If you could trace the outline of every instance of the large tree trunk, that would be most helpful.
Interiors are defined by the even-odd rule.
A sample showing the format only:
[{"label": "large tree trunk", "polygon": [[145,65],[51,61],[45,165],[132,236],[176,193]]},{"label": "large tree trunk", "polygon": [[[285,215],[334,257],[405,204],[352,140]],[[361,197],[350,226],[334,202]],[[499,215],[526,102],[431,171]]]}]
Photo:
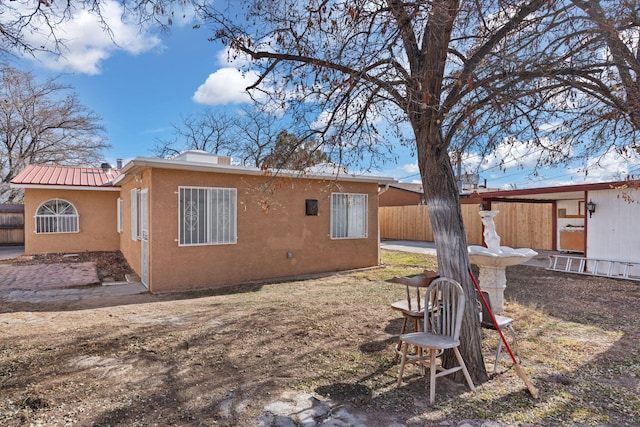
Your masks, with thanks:
[{"label": "large tree trunk", "polygon": [[[461,284],[465,292],[467,299],[460,337],[461,343],[460,350],[474,383],[479,384],[487,381],[488,377],[481,350],[481,333],[475,289],[469,275],[469,262],[466,237],[462,218],[459,195],[448,153],[438,131],[436,135],[422,135],[417,131],[418,162],[421,174],[425,197],[428,208],[436,246],[440,276],[452,278]],[[452,366],[457,364],[452,351],[444,356],[445,366]],[[463,376],[459,375],[455,378],[463,382]]]}]

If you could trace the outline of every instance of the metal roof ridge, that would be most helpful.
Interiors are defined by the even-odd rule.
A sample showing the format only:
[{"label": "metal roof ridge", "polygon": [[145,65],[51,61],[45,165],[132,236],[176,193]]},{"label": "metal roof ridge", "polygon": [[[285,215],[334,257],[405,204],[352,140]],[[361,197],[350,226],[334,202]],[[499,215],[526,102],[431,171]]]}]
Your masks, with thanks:
[{"label": "metal roof ridge", "polygon": [[79,187],[91,187],[96,188],[113,186],[114,179],[121,174],[119,170],[113,170],[105,171],[101,168],[95,167],[71,166],[65,165],[49,165],[29,164],[10,181],[13,186],[56,186]]}]

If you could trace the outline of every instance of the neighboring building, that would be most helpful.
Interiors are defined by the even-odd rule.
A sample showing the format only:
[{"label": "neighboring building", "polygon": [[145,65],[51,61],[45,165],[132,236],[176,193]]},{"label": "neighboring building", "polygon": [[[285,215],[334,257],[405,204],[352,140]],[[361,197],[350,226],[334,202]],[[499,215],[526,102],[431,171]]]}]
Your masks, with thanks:
[{"label": "neighboring building", "polygon": [[[418,183],[405,183],[398,182],[387,185],[385,190],[379,196],[379,207],[398,206],[412,206],[425,204],[425,197],[422,184]],[[476,192],[481,192],[494,191],[486,187],[486,179],[483,185],[478,185],[479,174],[463,173],[461,179],[456,178],[461,192],[461,196]]]},{"label": "neighboring building", "polygon": [[233,284],[374,266],[379,263],[378,224],[378,185],[395,182],[386,178],[279,171],[276,175],[256,168],[232,166],[226,157],[191,151],[170,160],[151,158],[135,158],[120,170],[30,166],[14,179],[12,185],[25,190],[25,253],[120,250],[151,292],[157,292],[216,287]]},{"label": "neighboring building", "polygon": [[[640,215],[640,181],[621,181],[600,183],[528,189],[485,192],[473,195],[465,203],[482,203],[485,209],[491,209],[495,203],[549,203],[553,208],[553,222],[554,250],[582,253],[589,258],[636,262],[640,262],[640,234],[638,230],[638,219]],[[589,206],[595,209],[591,214],[588,210]]]},{"label": "neighboring building", "polygon": [[388,206],[397,206],[420,205],[424,204],[424,196],[422,184],[408,183],[395,183],[387,185],[387,188],[382,191],[379,197],[379,207]]},{"label": "neighboring building", "polygon": [[120,238],[116,230],[117,217],[115,211],[120,189],[113,186],[112,181],[121,173],[108,167],[103,168],[88,168],[38,165],[30,165],[12,180],[12,186],[25,189],[24,197],[25,231],[24,235],[25,249],[27,254],[54,252],[66,253],[84,251],[114,251],[119,249]]}]

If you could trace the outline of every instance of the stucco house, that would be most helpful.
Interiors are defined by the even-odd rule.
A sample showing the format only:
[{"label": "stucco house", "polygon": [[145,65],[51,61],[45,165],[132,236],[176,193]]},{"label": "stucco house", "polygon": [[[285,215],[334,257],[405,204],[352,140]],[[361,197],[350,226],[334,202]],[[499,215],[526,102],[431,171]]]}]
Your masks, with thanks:
[{"label": "stucco house", "polygon": [[120,236],[116,229],[117,223],[116,207],[121,190],[113,185],[113,181],[121,172],[111,169],[30,165],[12,180],[12,187],[24,188],[24,229],[25,253],[30,254],[56,252],[66,253],[82,251],[114,251],[120,249]]},{"label": "stucco house", "polygon": [[379,186],[395,182],[387,178],[328,173],[306,173],[287,171],[272,172],[232,165],[229,158],[190,150],[172,160],[136,157],[120,169],[49,166],[29,166],[12,181],[12,185],[25,190],[25,252],[29,254],[49,252],[107,251],[120,250],[151,292],[160,292],[217,287],[247,282],[374,266],[379,264],[378,205]]}]

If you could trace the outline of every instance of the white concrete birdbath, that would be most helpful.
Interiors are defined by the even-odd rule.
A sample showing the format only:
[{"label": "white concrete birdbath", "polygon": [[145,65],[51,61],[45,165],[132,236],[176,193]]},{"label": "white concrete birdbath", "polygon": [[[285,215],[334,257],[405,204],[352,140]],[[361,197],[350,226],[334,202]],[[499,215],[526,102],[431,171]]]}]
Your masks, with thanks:
[{"label": "white concrete birdbath", "polygon": [[497,235],[493,218],[500,211],[479,211],[484,227],[483,235],[487,247],[474,245],[468,246],[469,259],[471,263],[478,265],[480,273],[479,276],[479,284],[481,289],[488,292],[492,304],[492,308],[495,313],[500,313],[504,311],[504,290],[506,287],[506,266],[522,264],[537,255],[537,252],[527,248],[514,249],[506,246],[500,246],[500,237]]}]

